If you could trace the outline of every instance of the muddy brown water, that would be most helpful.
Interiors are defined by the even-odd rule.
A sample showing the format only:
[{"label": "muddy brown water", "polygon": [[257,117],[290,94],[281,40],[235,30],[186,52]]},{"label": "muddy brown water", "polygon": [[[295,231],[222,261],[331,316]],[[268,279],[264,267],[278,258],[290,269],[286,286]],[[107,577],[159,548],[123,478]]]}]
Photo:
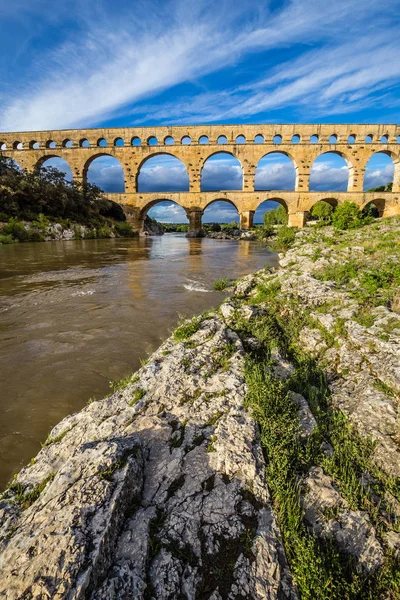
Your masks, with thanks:
[{"label": "muddy brown water", "polygon": [[256,242],[203,239],[188,239],[179,234],[168,234],[161,237],[120,240],[96,240],[17,244],[0,247],[0,490],[4,488],[11,477],[39,451],[51,428],[67,415],[84,407],[90,397],[101,398],[110,393],[109,382],[120,379],[137,369],[143,359],[156,349],[176,325],[180,315],[191,316],[219,304],[225,295],[213,290],[213,280],[222,277],[238,277],[262,267],[265,263],[276,265],[278,257]]}]

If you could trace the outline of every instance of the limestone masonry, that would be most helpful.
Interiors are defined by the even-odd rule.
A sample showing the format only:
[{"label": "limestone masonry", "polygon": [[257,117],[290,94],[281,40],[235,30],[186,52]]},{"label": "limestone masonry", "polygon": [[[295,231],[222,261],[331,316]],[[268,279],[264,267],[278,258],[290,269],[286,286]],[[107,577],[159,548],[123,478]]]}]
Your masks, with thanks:
[{"label": "limestone masonry", "polygon": [[[129,220],[135,229],[142,230],[145,214],[159,200],[172,200],[184,208],[187,214],[192,232],[200,230],[203,211],[212,201],[225,200],[234,205],[240,214],[241,228],[246,229],[252,226],[255,210],[264,200],[274,200],[284,205],[289,212],[289,225],[302,227],[313,204],[322,199],[335,204],[348,200],[356,203],[361,208],[373,200],[382,216],[400,214],[400,126],[380,124],[324,124],[282,125],[265,124],[261,125],[213,125],[93,129],[11,133],[0,134],[0,150],[5,156],[15,159],[23,168],[34,169],[51,157],[61,157],[70,164],[74,178],[79,181],[85,180],[89,166],[96,157],[108,155],[119,159],[124,171],[125,193],[107,195],[123,206]],[[139,193],[137,184],[140,167],[151,157],[166,153],[174,156],[184,162],[189,176],[190,192]],[[200,187],[202,166],[209,157],[221,151],[228,152],[239,160],[243,169],[243,191],[202,192]],[[295,192],[254,191],[255,168],[262,157],[277,150],[293,160],[296,172]],[[309,192],[310,169],[316,158],[327,152],[334,152],[346,160],[349,171],[348,190],[344,192]],[[368,193],[363,192],[364,171],[369,159],[377,152],[382,152],[391,157],[394,163],[394,178],[392,192]]]}]

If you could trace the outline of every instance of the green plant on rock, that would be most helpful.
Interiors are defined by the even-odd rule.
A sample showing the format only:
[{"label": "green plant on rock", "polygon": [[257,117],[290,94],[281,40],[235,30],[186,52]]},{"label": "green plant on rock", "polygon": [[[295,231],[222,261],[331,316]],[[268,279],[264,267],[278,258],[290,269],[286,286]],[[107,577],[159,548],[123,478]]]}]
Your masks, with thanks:
[{"label": "green plant on rock", "polygon": [[184,341],[188,339],[198,331],[201,325],[202,320],[198,317],[195,317],[188,321],[183,322],[175,331],[174,334],[174,339],[178,342]]},{"label": "green plant on rock", "polygon": [[277,236],[272,246],[273,249],[278,251],[285,250],[289,249],[293,244],[295,240],[296,229],[285,225],[281,225],[278,230]]},{"label": "green plant on rock", "polygon": [[226,277],[224,278],[218,279],[214,281],[213,286],[216,291],[222,291],[224,290],[232,284],[232,280],[230,278]]}]

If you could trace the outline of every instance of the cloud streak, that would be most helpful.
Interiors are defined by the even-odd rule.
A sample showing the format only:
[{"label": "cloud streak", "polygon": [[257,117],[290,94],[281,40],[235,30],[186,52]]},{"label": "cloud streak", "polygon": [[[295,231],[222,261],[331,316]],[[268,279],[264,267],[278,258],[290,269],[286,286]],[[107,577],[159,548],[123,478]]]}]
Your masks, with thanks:
[{"label": "cloud streak", "polygon": [[[192,1],[174,0],[130,3],[126,0],[116,0],[112,10],[107,4],[69,0],[60,13],[65,16],[65,6],[70,8],[76,26],[66,33],[63,42],[34,56],[29,79],[5,81],[1,100],[0,130],[9,131],[91,126],[119,116],[154,122],[211,121],[247,118],[295,104],[304,115],[311,100],[315,117],[334,112],[345,113],[373,103],[383,87],[400,84],[400,63],[394,59],[400,48],[395,15],[396,0],[388,0],[384,12],[392,16],[389,22],[382,11],[382,5],[376,0],[327,3],[320,0],[291,0],[279,10],[261,9],[259,1],[251,0],[246,5],[236,1],[212,3],[207,0]],[[258,53],[268,65],[268,57],[276,59],[274,66],[263,69],[258,78],[245,83],[233,79],[226,89],[217,85],[212,91],[204,90],[203,77],[240,63],[245,59]],[[281,61],[278,49],[295,44],[300,54],[297,59]],[[175,95],[173,102],[163,98],[163,93],[182,84],[190,91],[190,96]],[[18,0],[23,15],[32,20],[32,4]],[[146,106],[144,102],[157,96],[157,105]],[[37,6],[43,12],[48,0],[40,0]]]}]

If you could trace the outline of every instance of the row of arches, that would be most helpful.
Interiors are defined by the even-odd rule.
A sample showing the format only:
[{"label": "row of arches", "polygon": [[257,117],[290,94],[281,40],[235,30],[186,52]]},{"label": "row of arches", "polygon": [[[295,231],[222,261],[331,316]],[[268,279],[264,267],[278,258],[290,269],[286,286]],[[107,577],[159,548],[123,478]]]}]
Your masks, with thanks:
[{"label": "row of arches", "polygon": [[[150,203],[143,211],[142,217],[146,215],[161,222],[185,224],[189,223],[185,209],[175,202],[170,200],[157,200]],[[219,223],[229,223],[236,221],[239,225],[240,219],[239,210],[233,201],[227,200],[213,200],[206,207],[203,212],[202,219],[202,224]],[[253,221],[253,225],[259,225],[263,223],[264,216],[267,211],[273,210],[282,205],[288,215],[288,207],[282,198],[276,200],[264,200],[258,206],[254,214]],[[385,203],[384,199],[376,199],[365,204],[362,209],[372,216],[379,217],[383,215],[385,207]],[[335,198],[327,197],[326,199],[320,200],[314,204],[324,203],[329,204],[334,211],[339,204]],[[309,219],[313,221],[312,210],[309,213]]]},{"label": "row of arches", "polygon": [[[159,153],[144,160],[137,174],[137,192],[184,192],[190,189],[188,172],[183,162],[171,154]],[[254,191],[280,190],[294,192],[296,183],[296,164],[287,154],[278,151],[266,154],[258,163],[255,172]],[[209,157],[202,168],[200,185],[202,191],[243,190],[243,171],[240,161],[229,153],[219,152]],[[350,174],[348,162],[337,153],[323,153],[315,160],[310,171],[309,191],[346,191]],[[123,193],[125,188],[123,167],[117,158],[105,154],[94,156],[86,167],[86,176],[89,182],[97,185],[107,193],[118,192]],[[364,175],[364,190],[384,186],[393,181],[394,165],[392,158],[387,154],[379,152],[372,155],[366,167]],[[44,157],[39,166],[53,166],[66,173],[67,179],[72,179],[72,172],[68,164],[64,159],[57,157],[48,158]]]},{"label": "row of arches", "polygon": [[[48,149],[64,148],[115,147],[149,145],[147,146],[171,145],[211,144],[209,137],[205,135],[200,136],[197,140],[192,140],[191,136],[185,135],[181,139],[177,140],[171,136],[167,136],[161,140],[154,136],[151,136],[144,140],[134,135],[130,140],[124,140],[121,136],[109,141],[103,137],[98,138],[93,144],[86,138],[82,138],[75,142],[68,138],[57,144],[54,140],[47,140],[43,146],[36,140],[31,140],[29,143],[25,144],[19,140],[15,140],[8,149],[6,142],[0,142],[0,150],[5,151],[9,149],[17,150],[32,149],[36,150],[42,147]],[[375,139],[374,134],[369,134],[362,139],[358,139],[357,134],[351,134],[345,139],[341,139],[338,135],[334,133],[327,138],[324,142],[317,133],[306,139],[298,134],[294,134],[288,142],[293,144],[308,143],[315,144],[319,143],[328,143],[332,145],[339,143],[345,143],[349,144],[378,142],[382,144],[389,144],[389,134],[382,135],[379,139]],[[225,135],[217,136],[216,143],[224,145],[231,144],[244,144],[248,143],[263,144],[267,141],[262,134],[258,134],[252,139],[248,141],[242,133],[233,140],[228,141]],[[272,144],[283,144],[283,139],[280,134],[277,134],[272,137]],[[400,136],[397,136],[396,143],[400,143]]]}]

